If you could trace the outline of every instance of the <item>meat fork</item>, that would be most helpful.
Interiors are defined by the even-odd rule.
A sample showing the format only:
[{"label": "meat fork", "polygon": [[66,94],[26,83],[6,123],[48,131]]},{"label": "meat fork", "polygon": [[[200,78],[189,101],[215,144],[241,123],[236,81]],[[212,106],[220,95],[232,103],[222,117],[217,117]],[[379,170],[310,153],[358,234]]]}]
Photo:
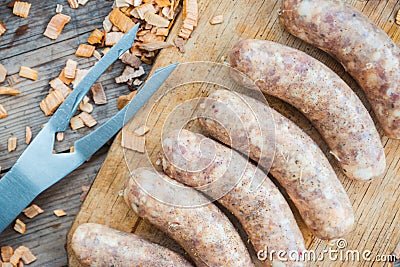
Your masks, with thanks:
[{"label": "meat fork", "polygon": [[12,168],[0,181],[0,233],[43,191],[70,173],[82,164],[99,149],[122,128],[124,124],[132,118],[151,97],[177,67],[177,63],[158,70],[152,75],[127,106],[120,111],[106,123],[84,137],[75,142],[74,146],[75,150],[71,153],[53,154],[52,152],[56,133],[65,131],[77,108],[94,83],[108,67],[132,46],[140,24],[136,24],[117,44],[113,46],[103,58],[99,60],[58,109],[46,125],[23,153]]}]

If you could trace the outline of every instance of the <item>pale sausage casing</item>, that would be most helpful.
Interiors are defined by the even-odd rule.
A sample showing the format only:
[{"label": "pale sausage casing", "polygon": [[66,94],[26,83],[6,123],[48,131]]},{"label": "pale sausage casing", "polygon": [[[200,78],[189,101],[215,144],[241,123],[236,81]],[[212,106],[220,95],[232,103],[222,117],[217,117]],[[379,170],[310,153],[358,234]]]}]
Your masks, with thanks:
[{"label": "pale sausage casing", "polygon": [[[203,129],[216,139],[244,153],[248,152],[243,148],[250,147],[249,157],[256,161],[264,168],[269,168],[271,159],[263,157],[265,150],[269,149],[271,140],[275,140],[275,155],[270,168],[270,172],[286,190],[306,224],[317,237],[327,240],[341,238],[351,230],[354,224],[354,215],[351,203],[343,187],[325,156],[314,141],[294,123],[263,103],[247,96],[238,93],[225,90],[217,90],[209,95],[200,106],[199,121]],[[271,116],[275,124],[275,138],[269,137],[269,122],[262,119]],[[233,111],[241,120],[241,125],[232,121]],[[225,133],[229,130],[229,136]]]},{"label": "pale sausage casing", "polygon": [[336,0],[282,0],[280,16],[280,21],[290,33],[311,44],[323,50],[339,61],[345,69],[358,83],[365,92],[377,118],[388,137],[396,139],[400,139],[400,50],[391,38],[380,28],[356,8],[342,1]]},{"label": "pale sausage casing", "polygon": [[[129,206],[141,217],[147,220],[179,243],[192,258],[198,267],[215,266],[254,266],[251,260],[250,256],[237,231],[227,217],[213,204],[200,193],[194,189],[183,185],[171,179],[164,174],[156,171],[151,168],[140,168],[133,171],[124,191],[124,197]],[[209,203],[194,207],[178,207],[169,203]],[[159,202],[158,198],[165,199]]]},{"label": "pale sausage casing", "polygon": [[[171,177],[183,183],[196,188],[211,196],[220,190],[224,190],[226,194],[216,200],[220,203],[237,217],[247,234],[256,252],[262,254],[267,251],[284,251],[287,256],[291,250],[299,254],[305,250],[304,240],[288,204],[278,189],[262,171],[249,162],[240,154],[202,135],[182,129],[171,133],[163,139],[163,169]],[[284,262],[284,266],[303,266],[303,262],[290,261]],[[269,267],[270,261],[263,261],[264,265]],[[279,261],[275,257],[273,261]],[[206,161],[209,164],[203,165]]]},{"label": "pale sausage casing", "polygon": [[79,226],[74,233],[71,242],[71,246],[80,263],[84,266],[102,266],[106,267],[110,266],[121,267],[140,267],[144,266],[163,267],[187,267],[194,266],[180,255],[166,248],[146,240],[134,234],[124,232],[116,230],[107,226],[94,223],[86,223]]},{"label": "pale sausage casing", "polygon": [[[369,180],[384,173],[386,166],[386,159],[379,135],[369,114],[356,95],[340,77],[327,67],[315,59],[300,51],[274,42],[248,39],[238,42],[232,50],[230,56],[231,66],[249,77],[263,92],[277,97],[299,109],[313,124],[322,135],[345,174],[350,178],[358,180]],[[243,83],[244,78],[236,72],[232,72],[235,80]]]}]

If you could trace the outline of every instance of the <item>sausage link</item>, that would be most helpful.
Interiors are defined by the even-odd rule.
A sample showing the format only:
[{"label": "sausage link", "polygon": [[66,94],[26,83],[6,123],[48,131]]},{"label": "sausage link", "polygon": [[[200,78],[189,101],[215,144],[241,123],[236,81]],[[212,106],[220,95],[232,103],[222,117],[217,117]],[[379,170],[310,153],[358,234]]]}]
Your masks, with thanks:
[{"label": "sausage link", "polygon": [[[379,135],[370,116],[360,100],[342,79],[327,67],[315,59],[300,51],[274,42],[259,40],[243,40],[236,44],[232,50],[230,56],[232,66],[249,77],[264,92],[279,98],[298,108],[313,124],[322,135],[345,174],[350,178],[358,180],[369,180],[384,173],[386,166],[386,159]],[[239,75],[233,75],[234,79],[243,83],[243,78]]]},{"label": "sausage link", "polygon": [[[187,187],[171,179],[164,174],[155,171],[149,168],[140,168],[131,173],[132,177],[128,182],[124,194],[124,198],[131,208],[141,217],[153,224],[179,243],[192,258],[198,267],[215,266],[254,266],[251,260],[250,256],[237,231],[229,220],[218,208],[202,195],[193,188]],[[169,203],[179,203],[180,199],[183,203],[189,199],[194,203],[209,203],[207,204],[191,208],[173,205]],[[155,198],[162,195],[164,201],[160,201]]]},{"label": "sausage link", "polygon": [[122,232],[114,229],[107,226],[93,223],[86,223],[79,226],[75,231],[72,238],[71,243],[72,248],[75,254],[83,266],[108,266],[123,267],[127,266],[136,267],[148,266],[159,267],[187,267],[194,266],[180,255],[164,247],[146,240],[134,234]]},{"label": "sausage link", "polygon": [[[277,188],[263,172],[250,163],[238,153],[202,135],[185,130],[169,133],[163,140],[163,169],[171,177],[178,181],[193,187],[197,187],[202,191],[213,198],[222,192],[226,194],[216,200],[225,207],[237,217],[247,234],[256,252],[271,250],[278,251],[282,250],[287,253],[291,251],[301,252],[305,250],[304,240],[288,204]],[[303,262],[297,261],[284,262],[284,266],[303,266]],[[270,266],[271,261],[263,261],[264,266]]]},{"label": "sausage link", "polygon": [[389,36],[356,8],[340,0],[283,0],[281,8],[280,21],[290,33],[328,53],[339,61],[345,69],[358,83],[364,91],[380,124],[389,138],[400,139],[400,73],[399,69],[400,63],[400,50]]},{"label": "sausage link", "polygon": [[[216,139],[238,150],[243,153],[247,153],[246,147],[249,146],[249,157],[260,164],[264,168],[270,168],[270,172],[286,190],[306,224],[314,234],[321,239],[330,240],[341,238],[351,230],[354,224],[354,215],[351,203],[343,187],[325,156],[314,141],[295,124],[265,104],[247,96],[226,90],[216,90],[200,106],[199,121],[203,129]],[[275,142],[275,154],[273,159],[263,151],[272,147],[271,142]],[[271,118],[275,124],[275,133],[270,134],[270,122],[263,118]],[[241,126],[232,120],[234,110],[241,119]],[[223,127],[230,130],[230,135],[227,135]],[[244,131],[250,134],[245,135]]]}]

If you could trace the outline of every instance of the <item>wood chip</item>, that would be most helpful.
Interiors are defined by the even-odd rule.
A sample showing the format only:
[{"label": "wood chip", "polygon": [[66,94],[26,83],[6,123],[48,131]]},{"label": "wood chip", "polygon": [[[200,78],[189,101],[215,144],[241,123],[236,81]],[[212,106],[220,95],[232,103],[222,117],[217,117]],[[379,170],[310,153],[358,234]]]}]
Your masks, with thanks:
[{"label": "wood chip", "polygon": [[72,84],[71,83],[74,79],[69,78],[65,77],[65,67],[61,72],[58,77],[64,84],[68,85]]},{"label": "wood chip", "polygon": [[56,135],[56,137],[57,141],[62,142],[64,139],[64,134],[65,136],[64,132],[58,132]]},{"label": "wood chip", "polygon": [[57,4],[56,9],[56,13],[59,14],[63,11],[63,6],[59,4]]},{"label": "wood chip", "polygon": [[58,217],[62,217],[67,215],[67,214],[64,210],[60,209],[56,209],[58,210],[54,210],[54,214]]},{"label": "wood chip", "polygon": [[82,103],[84,102],[80,103],[79,108],[78,106],[79,110],[80,110],[87,113],[92,113],[93,111],[93,105],[89,103]]},{"label": "wood chip", "polygon": [[135,23],[127,16],[117,8],[114,8],[110,14],[110,16],[109,18],[112,24],[116,26],[119,30],[125,33],[126,32],[127,32],[135,26]]},{"label": "wood chip", "polygon": [[131,79],[137,78],[143,75],[145,72],[142,66],[139,67],[137,71],[133,68],[129,66],[126,66],[121,76],[115,78],[116,83],[122,83],[126,82]]},{"label": "wood chip", "polygon": [[101,43],[104,36],[104,32],[97,29],[95,29],[91,34],[88,39],[88,43],[94,45],[94,44],[98,44]]},{"label": "wood chip", "polygon": [[179,34],[178,32],[178,36],[184,39],[189,39],[190,36],[193,30],[197,27],[198,19],[198,5],[197,0],[184,0],[183,3],[183,20],[181,28]]},{"label": "wood chip", "polygon": [[5,262],[3,263],[2,263],[1,267],[16,267],[14,266],[9,262]]},{"label": "wood chip", "polygon": [[15,75],[12,75],[7,78],[7,83],[8,81],[9,86],[13,86],[19,83],[18,75],[17,74],[13,74]]},{"label": "wood chip", "polygon": [[64,95],[61,91],[57,89],[48,94],[45,99],[43,99],[40,103],[40,107],[45,114],[47,116],[48,116],[52,115],[63,102],[65,100]]},{"label": "wood chip", "polygon": [[1,64],[0,65],[0,83],[4,82],[6,78],[7,73],[7,69]]},{"label": "wood chip", "polygon": [[5,33],[7,29],[6,28],[6,27],[2,21],[0,21],[0,36]]},{"label": "wood chip", "polygon": [[164,37],[168,36],[169,32],[169,29],[167,28],[157,28],[156,31],[155,35],[156,34],[158,36],[164,36]]},{"label": "wood chip", "polygon": [[75,130],[85,127],[85,126],[82,120],[79,116],[75,116],[71,118],[70,122],[70,126],[72,130]]},{"label": "wood chip", "polygon": [[79,70],[80,69],[76,70],[76,74],[75,78],[72,82],[73,86],[73,88],[76,88],[78,85],[90,70],[91,69]]},{"label": "wood chip", "polygon": [[155,0],[156,4],[161,8],[165,7],[169,7],[171,6],[171,2],[168,0]]},{"label": "wood chip", "polygon": [[53,16],[48,24],[44,33],[44,37],[45,36],[53,40],[55,40],[58,38],[62,31],[65,25],[70,21],[71,17],[67,15],[61,14],[57,14]]},{"label": "wood chip", "polygon": [[28,265],[37,260],[37,259],[34,255],[29,248],[25,247],[24,248],[23,253],[21,258],[24,263]]},{"label": "wood chip", "polygon": [[144,82],[138,79],[135,79],[132,84],[135,86],[138,86],[142,84]]},{"label": "wood chip", "polygon": [[107,98],[101,83],[94,83],[92,87],[91,86],[91,91],[93,100],[96,105],[102,105],[107,103]]},{"label": "wood chip", "polygon": [[69,94],[70,94],[72,90],[66,85],[62,82],[60,78],[56,78],[49,82],[49,83],[51,87],[52,88],[56,90],[60,90],[65,98],[67,98]]},{"label": "wood chip", "polygon": [[14,3],[13,10],[13,14],[19,16],[23,18],[27,18],[28,17],[31,5],[31,4],[27,2],[17,1]]},{"label": "wood chip", "polygon": [[86,126],[90,128],[95,126],[97,123],[97,122],[89,113],[83,112],[78,115],[79,117],[83,122]]},{"label": "wood chip", "polygon": [[0,87],[0,95],[8,95],[15,96],[21,93],[21,92],[13,88],[7,87]]},{"label": "wood chip", "polygon": [[100,60],[102,57],[100,53],[96,50],[93,52],[93,56],[97,59]]},{"label": "wood chip", "polygon": [[140,6],[142,4],[142,0],[133,0],[133,6],[136,7]]},{"label": "wood chip", "polygon": [[124,108],[130,101],[136,95],[137,91],[134,91],[127,95],[125,95],[119,96],[117,102],[117,106],[118,110],[120,110]]},{"label": "wood chip", "polygon": [[161,41],[157,42],[154,42],[150,43],[140,44],[138,47],[141,49],[148,51],[154,51],[166,48],[172,47],[173,45],[169,43]]},{"label": "wood chip", "polygon": [[64,74],[66,78],[73,79],[75,78],[77,68],[78,64],[79,63],[71,59],[68,59],[66,63],[65,69],[64,70]]},{"label": "wood chip", "polygon": [[75,151],[75,150],[74,146],[71,146],[70,149],[70,153],[74,153]]},{"label": "wood chip", "polygon": [[80,196],[80,200],[82,203],[85,199],[87,195],[90,188],[89,186],[82,186],[82,192]]},{"label": "wood chip", "polygon": [[122,141],[121,143],[122,147],[135,151],[142,153],[144,153],[145,149],[145,137],[143,136],[138,136],[127,131],[123,131],[122,136]]},{"label": "wood chip", "polygon": [[109,18],[109,15],[105,17],[102,24],[103,26],[103,30],[104,28],[105,32],[110,32],[112,28],[113,24],[111,22]]},{"label": "wood chip", "polygon": [[92,56],[94,51],[95,51],[95,46],[83,44],[80,44],[76,52],[75,51],[75,56],[80,57],[84,57],[88,58]]},{"label": "wood chip", "polygon": [[150,130],[150,128],[145,125],[144,125],[140,127],[135,130],[134,133],[135,134],[138,136],[143,136],[149,132]]},{"label": "wood chip", "polygon": [[89,0],[78,0],[78,4],[83,6],[87,4]]},{"label": "wood chip", "polygon": [[137,7],[133,10],[132,10],[131,14],[134,15],[135,15],[135,12],[139,17],[140,19],[144,20],[144,16],[146,13],[150,13],[155,14],[156,12],[152,3],[145,3],[147,4],[143,4]]},{"label": "wood chip", "polygon": [[75,9],[79,7],[79,4],[77,0],[68,0],[68,2],[71,8]]},{"label": "wood chip", "polygon": [[28,126],[26,126],[25,133],[25,138],[26,144],[28,144],[29,145],[32,139],[32,131],[30,127]]},{"label": "wood chip", "polygon": [[8,139],[8,152],[11,152],[15,150],[17,146],[17,139],[16,137],[12,137]]},{"label": "wood chip", "polygon": [[36,71],[28,67],[22,66],[20,68],[19,76],[22,77],[30,79],[35,81],[36,80],[38,75],[38,71]]},{"label": "wood chip", "polygon": [[185,49],[184,45],[186,44],[186,40],[185,40],[182,38],[179,37],[175,39],[174,42],[175,46],[178,48],[181,53],[185,53]]},{"label": "wood chip", "polygon": [[167,19],[156,14],[149,12],[148,12],[144,14],[144,20],[151,25],[158,27],[168,27],[170,23],[171,22]]},{"label": "wood chip", "polygon": [[398,10],[395,21],[396,21],[396,24],[400,25],[400,10]]},{"label": "wood chip", "polygon": [[21,220],[17,219],[14,226],[14,230],[22,234],[24,234],[26,231],[26,227],[25,222],[24,224]]},{"label": "wood chip", "polygon": [[120,60],[124,63],[129,65],[134,68],[139,68],[141,66],[142,62],[138,57],[134,55],[127,51],[120,57]]},{"label": "wood chip", "polygon": [[25,215],[27,217],[31,219],[44,212],[40,207],[34,204],[23,210],[23,212]]},{"label": "wood chip", "polygon": [[108,32],[110,33],[106,33],[105,38],[105,45],[108,46],[112,46],[116,44],[123,36],[124,34],[121,32]]},{"label": "wood chip", "polygon": [[223,15],[216,15],[218,16],[214,16],[210,21],[211,26],[212,25],[215,25],[223,23],[224,19]]},{"label": "wood chip", "polygon": [[0,104],[0,119],[4,118],[8,116],[8,114],[4,107]]},{"label": "wood chip", "polygon": [[2,246],[0,250],[1,250],[1,257],[3,262],[9,262],[11,257],[14,253],[14,251],[12,247],[10,246]]},{"label": "wood chip", "polygon": [[124,7],[128,7],[132,5],[133,5],[133,0],[115,0],[115,5],[117,8]]}]

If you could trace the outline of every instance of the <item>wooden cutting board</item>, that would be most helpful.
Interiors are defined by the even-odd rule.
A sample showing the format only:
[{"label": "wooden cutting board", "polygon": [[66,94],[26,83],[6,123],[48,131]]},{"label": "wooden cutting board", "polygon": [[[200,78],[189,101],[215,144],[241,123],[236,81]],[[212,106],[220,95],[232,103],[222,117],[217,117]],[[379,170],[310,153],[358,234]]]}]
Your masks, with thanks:
[{"label": "wooden cutting board", "polygon": [[[143,154],[124,150],[121,146],[121,133],[117,136],[101,169],[69,233],[68,240],[78,225],[87,222],[94,222],[108,225],[117,229],[138,234],[152,241],[182,252],[178,245],[130,210],[119,193],[129,177],[129,169],[145,166],[155,165],[161,146],[161,133],[166,127],[170,129],[181,127],[182,120],[193,111],[189,109],[179,112],[172,112],[176,106],[196,97],[205,95],[219,86],[199,83],[174,87],[194,76],[217,77],[229,83],[230,79],[227,73],[212,70],[206,71],[187,65],[170,79],[125,128],[131,131],[145,124],[151,128],[151,132],[146,136],[146,153]],[[245,38],[253,38],[271,40],[299,49],[318,59],[339,74],[354,90],[360,97],[367,108],[371,109],[359,87],[337,62],[324,53],[288,34],[279,23],[277,15],[281,1],[264,0],[215,1],[211,0],[199,0],[200,16],[199,25],[186,45],[186,52],[182,54],[175,48],[164,49],[159,55],[154,65],[153,70],[175,62],[208,61],[222,63],[227,60],[230,48],[239,40]],[[373,258],[378,254],[390,254],[400,239],[400,189],[400,141],[390,140],[383,135],[381,128],[377,125],[387,157],[387,170],[384,176],[369,183],[351,181],[342,174],[333,158],[329,155],[327,147],[310,123],[295,109],[271,97],[267,97],[270,105],[302,127],[318,143],[329,159],[349,195],[355,210],[356,220],[355,229],[346,237],[347,249],[363,251],[370,250]],[[380,1],[353,1],[348,2],[355,6],[382,28],[397,42],[400,38],[400,29],[394,22],[396,14],[400,7],[398,0]],[[327,244],[311,235],[295,212],[307,243],[307,249],[314,249],[318,252],[328,248]],[[371,262],[333,262],[326,260],[310,266],[371,266]],[[224,23],[219,25],[210,25],[209,21],[214,15],[224,15]],[[171,30],[169,41],[173,41],[181,24],[180,18]],[[68,242],[68,250],[71,266],[79,266],[70,247]],[[185,127],[197,132],[198,128],[195,122],[189,122]],[[373,266],[384,266],[381,262]]]}]

